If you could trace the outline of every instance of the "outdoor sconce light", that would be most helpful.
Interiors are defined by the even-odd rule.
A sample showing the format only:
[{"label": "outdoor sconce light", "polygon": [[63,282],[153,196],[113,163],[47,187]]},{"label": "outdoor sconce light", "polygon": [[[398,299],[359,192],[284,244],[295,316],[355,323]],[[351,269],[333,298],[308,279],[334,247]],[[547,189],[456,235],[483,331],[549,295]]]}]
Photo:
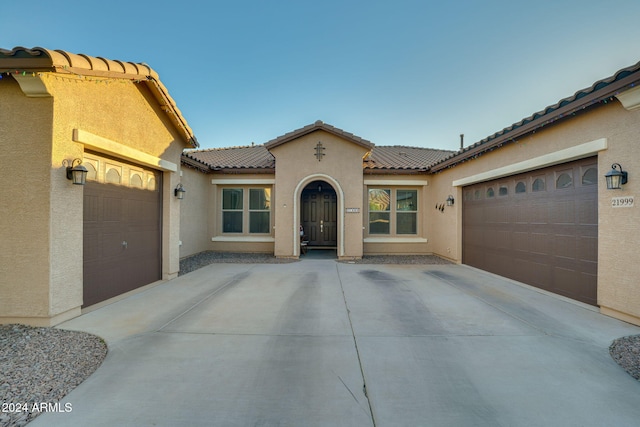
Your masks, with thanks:
[{"label": "outdoor sconce light", "polygon": [[621,165],[615,162],[612,166],[612,170],[605,174],[607,189],[620,189],[622,185],[626,184],[628,180],[628,173],[625,171],[623,171]]},{"label": "outdoor sconce light", "polygon": [[77,158],[72,161],[63,160],[62,165],[66,167],[66,175],[67,179],[72,180],[73,184],[78,185],[86,185],[86,178],[88,171],[82,164],[82,159]]},{"label": "outdoor sconce light", "polygon": [[182,200],[186,191],[180,182],[175,189],[174,192],[175,197],[180,200]]},{"label": "outdoor sconce light", "polygon": [[446,201],[447,206],[453,206],[454,204],[454,199],[452,195],[449,195]]}]

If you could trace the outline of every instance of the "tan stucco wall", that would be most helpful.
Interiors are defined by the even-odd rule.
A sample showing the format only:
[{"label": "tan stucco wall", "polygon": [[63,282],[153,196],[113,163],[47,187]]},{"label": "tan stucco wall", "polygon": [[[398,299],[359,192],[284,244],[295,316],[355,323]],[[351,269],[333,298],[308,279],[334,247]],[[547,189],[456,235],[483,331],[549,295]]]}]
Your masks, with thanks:
[{"label": "tan stucco wall", "polygon": [[[101,150],[97,146],[85,147],[85,141],[74,141],[74,130],[78,129],[109,142],[110,149],[102,152],[116,157],[120,156],[120,148],[133,147],[127,160],[136,162],[135,152],[171,162],[179,168],[180,156],[184,143],[145,85],[124,80],[107,80],[44,73],[38,76],[53,98],[27,98],[10,79],[3,79],[2,84],[10,88],[11,99],[2,102],[10,102],[9,116],[2,115],[13,124],[8,138],[2,137],[3,148],[10,141],[26,141],[23,134],[37,132],[39,137],[20,144],[21,158],[33,163],[36,158],[49,168],[38,178],[36,187],[42,188],[38,206],[49,206],[42,215],[43,232],[33,232],[33,224],[25,220],[22,225],[29,227],[29,232],[24,235],[34,248],[28,251],[32,262],[42,258],[49,268],[46,280],[36,282],[17,277],[9,292],[20,298],[26,288],[40,287],[37,292],[38,296],[47,295],[48,302],[38,309],[20,310],[26,317],[24,323],[56,323],[79,314],[82,301],[83,190],[66,179],[62,162],[82,158],[85,148]],[[178,172],[163,170],[163,278],[175,277],[179,267],[179,203],[173,196],[173,189],[179,181]],[[39,106],[46,106],[47,112],[34,116],[33,110],[38,111]],[[0,318],[8,319],[9,314],[0,310]],[[25,156],[25,150],[37,152],[34,156]],[[10,165],[17,161],[13,159],[2,159]]]},{"label": "tan stucco wall", "polygon": [[[362,194],[363,184],[362,159],[368,149],[324,131],[317,131],[300,138],[272,148],[271,153],[276,157],[276,173],[275,177],[277,192],[274,203],[275,217],[275,255],[279,257],[295,257],[299,255],[299,237],[300,197],[303,186],[315,180],[323,180],[333,186],[338,196],[338,257],[343,258],[361,258],[363,253],[363,218],[364,210]],[[319,162],[314,154],[317,142],[322,142],[325,156]],[[345,213],[346,208],[359,208],[359,213]]]},{"label": "tan stucco wall", "polygon": [[[640,173],[640,147],[637,142],[640,131],[640,110],[627,111],[615,100],[555,125],[542,127],[534,133],[498,149],[431,176],[432,195],[435,200],[444,202],[448,194],[454,195],[456,201],[453,208],[446,207],[442,214],[433,215],[428,226],[433,232],[433,253],[461,262],[462,228],[462,187],[453,187],[454,181],[465,179],[472,176],[538,158],[544,158],[595,142],[594,146],[605,145],[607,149],[591,153],[585,153],[583,157],[597,155],[600,180],[598,184],[599,205],[598,250],[598,303],[604,312],[640,325],[640,288],[637,284],[640,271],[635,239],[628,237],[637,235],[640,230],[640,211],[638,205],[632,208],[611,208],[611,198],[616,196],[637,195],[640,185],[636,178]],[[620,163],[629,173],[629,183],[620,190],[607,190],[604,177],[614,162]],[[573,158],[558,158],[557,163],[573,160]]]},{"label": "tan stucco wall", "polygon": [[51,274],[51,267],[49,263],[51,247],[50,230],[50,201],[51,141],[53,100],[49,98],[26,98],[13,78],[5,77],[0,80],[0,163],[0,180],[3,184],[3,194],[0,204],[0,323],[20,322],[23,317],[49,319],[49,278]]},{"label": "tan stucco wall", "polygon": [[[640,110],[626,111],[616,102],[609,109],[618,113],[615,117],[606,118],[611,131],[608,137],[608,149],[600,153],[598,161],[599,173],[601,177],[598,190],[599,195],[598,266],[598,302],[603,313],[640,325],[640,266],[638,248],[638,237],[640,233],[640,147],[639,143],[640,129]],[[629,174],[629,182],[619,190],[607,190],[603,175],[611,169],[612,163],[620,163]],[[637,199],[633,208],[613,208],[611,201],[612,197],[626,197],[633,196]]]},{"label": "tan stucco wall", "polygon": [[215,211],[209,211],[209,206],[211,194],[211,176],[200,171],[183,166],[181,182],[186,190],[185,196],[180,205],[181,210],[180,219],[180,238],[181,242],[180,251],[180,258],[182,258],[211,249],[211,241],[209,227],[209,218]]}]

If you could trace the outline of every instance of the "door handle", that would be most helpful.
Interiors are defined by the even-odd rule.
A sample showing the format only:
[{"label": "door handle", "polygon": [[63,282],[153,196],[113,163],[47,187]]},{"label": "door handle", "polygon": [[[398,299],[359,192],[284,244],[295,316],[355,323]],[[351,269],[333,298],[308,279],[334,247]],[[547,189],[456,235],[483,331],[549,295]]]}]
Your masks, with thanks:
[{"label": "door handle", "polygon": [[323,220],[321,220],[320,223],[320,232],[323,233]]},{"label": "door handle", "polygon": [[128,242],[126,241],[122,241],[122,247],[125,249],[129,248],[128,247]]}]

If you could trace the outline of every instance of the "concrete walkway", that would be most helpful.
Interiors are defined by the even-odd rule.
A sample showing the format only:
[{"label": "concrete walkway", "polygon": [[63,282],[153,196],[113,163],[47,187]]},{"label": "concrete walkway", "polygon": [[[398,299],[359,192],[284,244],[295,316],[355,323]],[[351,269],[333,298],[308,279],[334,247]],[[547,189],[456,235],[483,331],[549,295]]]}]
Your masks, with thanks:
[{"label": "concrete walkway", "polygon": [[637,426],[640,419],[640,383],[628,375],[608,355],[608,345],[617,337],[640,333],[640,328],[604,316],[585,306],[563,300],[468,267],[453,265],[378,265],[344,264],[329,260],[309,259],[289,264],[214,264],[64,323],[61,327],[95,333],[107,341],[110,351],[102,366],[62,401],[72,403],[72,412],[42,414],[30,426],[479,426]]}]

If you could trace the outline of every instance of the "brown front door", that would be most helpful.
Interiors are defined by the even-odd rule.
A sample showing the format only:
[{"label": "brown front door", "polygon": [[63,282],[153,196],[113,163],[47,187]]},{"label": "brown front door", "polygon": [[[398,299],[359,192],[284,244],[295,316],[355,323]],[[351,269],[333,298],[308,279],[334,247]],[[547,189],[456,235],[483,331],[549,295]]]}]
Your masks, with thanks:
[{"label": "brown front door", "polygon": [[597,159],[590,158],[465,187],[463,191],[463,263],[593,305],[597,305],[597,237],[598,233],[597,194]]},{"label": "brown front door", "polygon": [[84,189],[84,232],[83,307],[89,306],[161,279],[161,213],[160,174],[156,174],[157,187],[151,190],[135,188],[119,185],[94,182],[87,182]]},{"label": "brown front door", "polygon": [[337,196],[335,190],[328,184],[324,182],[316,181],[305,187],[302,193],[302,224],[306,238],[309,241],[308,246],[325,247],[337,247]]}]

